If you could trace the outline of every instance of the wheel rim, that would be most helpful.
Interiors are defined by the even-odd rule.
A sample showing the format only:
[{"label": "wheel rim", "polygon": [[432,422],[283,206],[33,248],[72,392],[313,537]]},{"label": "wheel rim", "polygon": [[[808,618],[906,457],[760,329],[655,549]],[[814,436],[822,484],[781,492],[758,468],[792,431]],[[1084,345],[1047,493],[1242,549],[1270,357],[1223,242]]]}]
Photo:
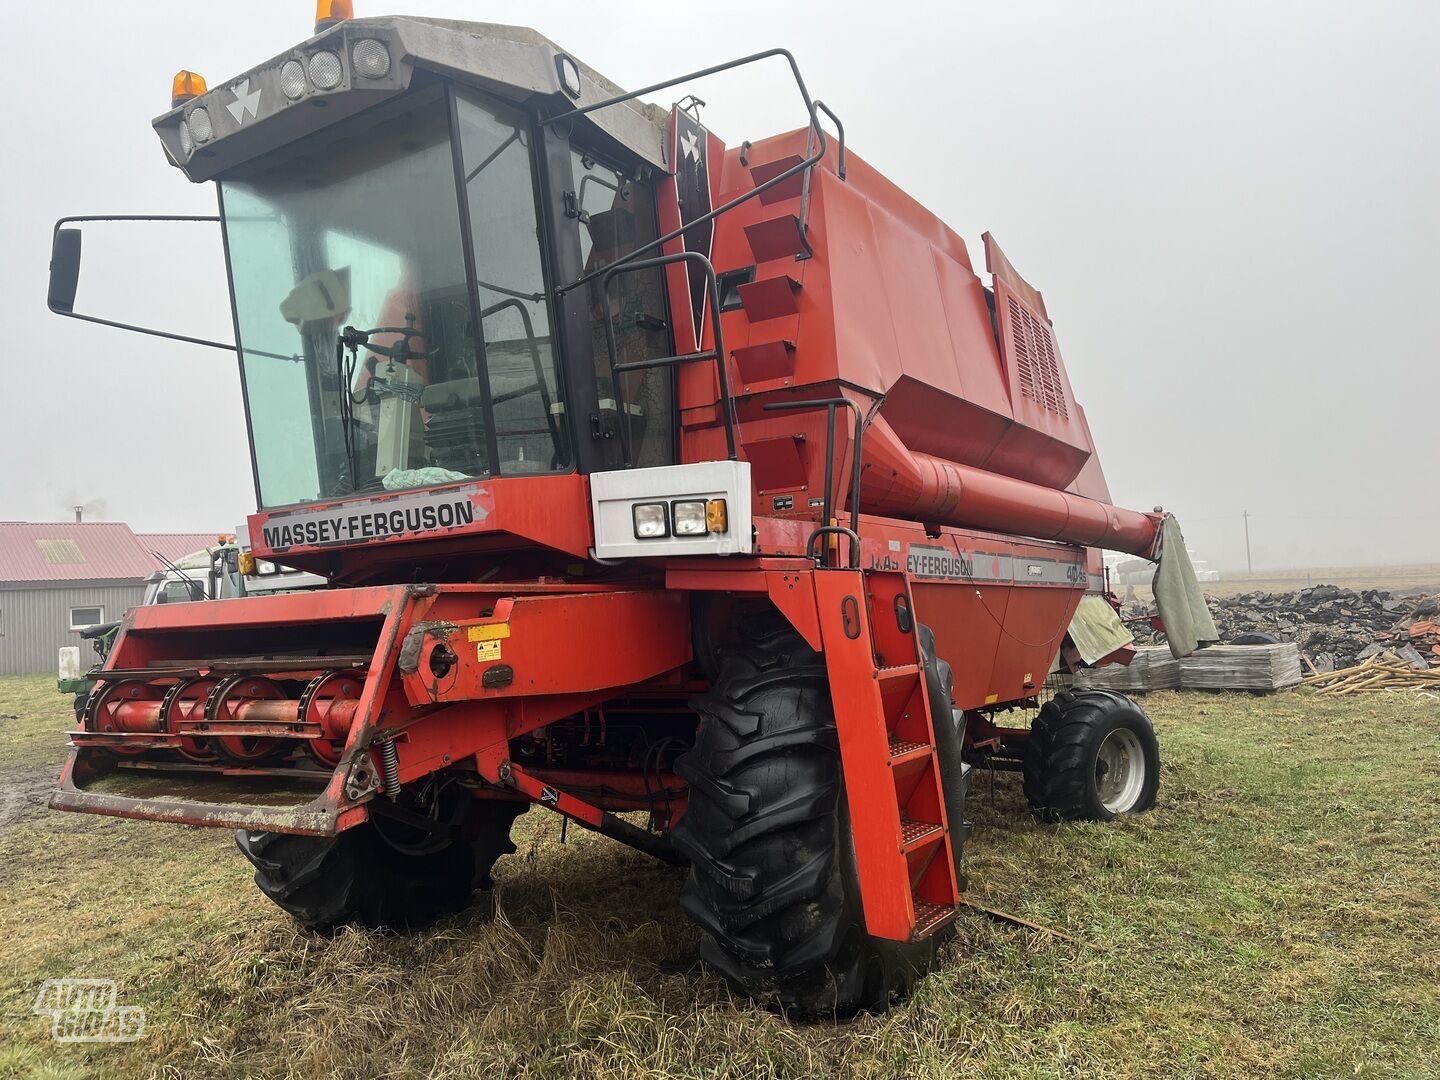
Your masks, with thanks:
[{"label": "wheel rim", "polygon": [[1139,800],[1147,778],[1147,763],[1138,736],[1132,731],[1124,727],[1112,730],[1101,743],[1097,756],[1095,769],[1098,796],[1105,809],[1112,814],[1122,814],[1131,810]]}]

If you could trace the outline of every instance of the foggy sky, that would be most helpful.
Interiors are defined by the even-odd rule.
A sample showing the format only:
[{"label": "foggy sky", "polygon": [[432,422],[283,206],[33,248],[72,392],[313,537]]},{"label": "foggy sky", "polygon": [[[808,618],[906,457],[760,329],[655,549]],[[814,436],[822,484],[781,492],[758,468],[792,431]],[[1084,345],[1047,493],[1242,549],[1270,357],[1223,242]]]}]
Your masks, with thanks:
[{"label": "foggy sky", "polygon": [[[982,269],[981,232],[991,230],[1022,274],[1042,291],[1117,504],[1175,510],[1197,555],[1221,567],[1244,567],[1241,511],[1249,509],[1256,568],[1440,560],[1440,354],[1433,311],[1440,274],[1440,6],[1432,2],[1326,3],[726,4],[724,21],[695,26],[699,5],[355,0],[359,16],[399,12],[531,25],[622,85],[636,86],[779,44],[794,50],[811,90],[843,117],[850,147],[950,223]],[[0,197],[0,293],[4,370],[0,402],[0,519],[68,520],[73,502],[144,531],[232,529],[255,506],[234,355],[59,319],[44,308],[51,225],[59,215],[86,213],[214,213],[214,185],[193,185],[167,163],[148,121],[168,108],[171,75],[184,66],[206,75],[212,87],[309,36],[314,7],[305,0],[247,0],[246,4],[7,4],[8,50]],[[233,341],[215,226],[136,226],[88,231],[77,310]],[[709,125],[732,146],[804,124],[794,91],[777,70],[720,77],[695,86]]]}]

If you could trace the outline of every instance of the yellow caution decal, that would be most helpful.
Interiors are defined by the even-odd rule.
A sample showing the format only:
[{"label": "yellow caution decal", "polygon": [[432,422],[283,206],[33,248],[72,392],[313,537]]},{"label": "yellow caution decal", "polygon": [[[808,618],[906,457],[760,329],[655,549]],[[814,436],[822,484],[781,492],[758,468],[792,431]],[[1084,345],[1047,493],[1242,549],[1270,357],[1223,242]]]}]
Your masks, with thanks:
[{"label": "yellow caution decal", "polygon": [[510,637],[510,628],[508,623],[493,623],[470,626],[467,633],[468,639],[473,642],[496,641]]}]

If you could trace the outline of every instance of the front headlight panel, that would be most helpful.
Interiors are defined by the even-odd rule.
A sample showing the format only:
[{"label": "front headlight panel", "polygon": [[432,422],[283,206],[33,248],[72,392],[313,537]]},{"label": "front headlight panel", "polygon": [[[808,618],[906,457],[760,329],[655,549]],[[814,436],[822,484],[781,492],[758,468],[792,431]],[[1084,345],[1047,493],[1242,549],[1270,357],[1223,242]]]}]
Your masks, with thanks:
[{"label": "front headlight panel", "polygon": [[592,520],[594,528],[593,554],[602,559],[749,553],[754,549],[751,510],[753,494],[748,461],[722,461],[599,472],[590,475]]}]

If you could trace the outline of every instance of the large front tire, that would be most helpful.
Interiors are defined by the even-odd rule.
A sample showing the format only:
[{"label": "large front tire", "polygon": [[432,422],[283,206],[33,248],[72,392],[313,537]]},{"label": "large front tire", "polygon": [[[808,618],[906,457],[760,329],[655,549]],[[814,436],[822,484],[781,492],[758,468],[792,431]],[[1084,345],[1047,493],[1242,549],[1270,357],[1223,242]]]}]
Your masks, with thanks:
[{"label": "large front tire", "polygon": [[242,830],[235,833],[238,848],[255,867],[255,882],[262,892],[306,928],[322,932],[351,923],[371,928],[416,929],[467,907],[476,888],[489,888],[493,883],[490,872],[498,856],[515,851],[509,836],[514,819],[529,806],[525,803],[486,801],[477,803],[464,830],[433,850],[403,842],[416,839],[405,835],[403,826],[373,819],[330,838]]},{"label": "large front tire", "polygon": [[1090,688],[1063,691],[1043,706],[1032,727],[1023,764],[1024,791],[1034,814],[1046,822],[1070,820],[1107,821],[1121,815],[1141,813],[1153,807],[1159,786],[1159,747],[1151,722],[1141,707],[1128,697],[1109,690]]},{"label": "large front tire", "polygon": [[937,960],[937,939],[901,943],[867,935],[861,909],[837,738],[824,662],[791,628],[768,621],[742,629],[740,640],[723,654],[712,690],[691,702],[701,719],[695,747],[677,761],[677,770],[691,785],[687,811],[672,835],[675,845],[692,863],[692,874],[680,902],[705,933],[701,957],[738,992],[798,1018],[847,1017],[863,1010],[878,1012],[904,997]]}]

